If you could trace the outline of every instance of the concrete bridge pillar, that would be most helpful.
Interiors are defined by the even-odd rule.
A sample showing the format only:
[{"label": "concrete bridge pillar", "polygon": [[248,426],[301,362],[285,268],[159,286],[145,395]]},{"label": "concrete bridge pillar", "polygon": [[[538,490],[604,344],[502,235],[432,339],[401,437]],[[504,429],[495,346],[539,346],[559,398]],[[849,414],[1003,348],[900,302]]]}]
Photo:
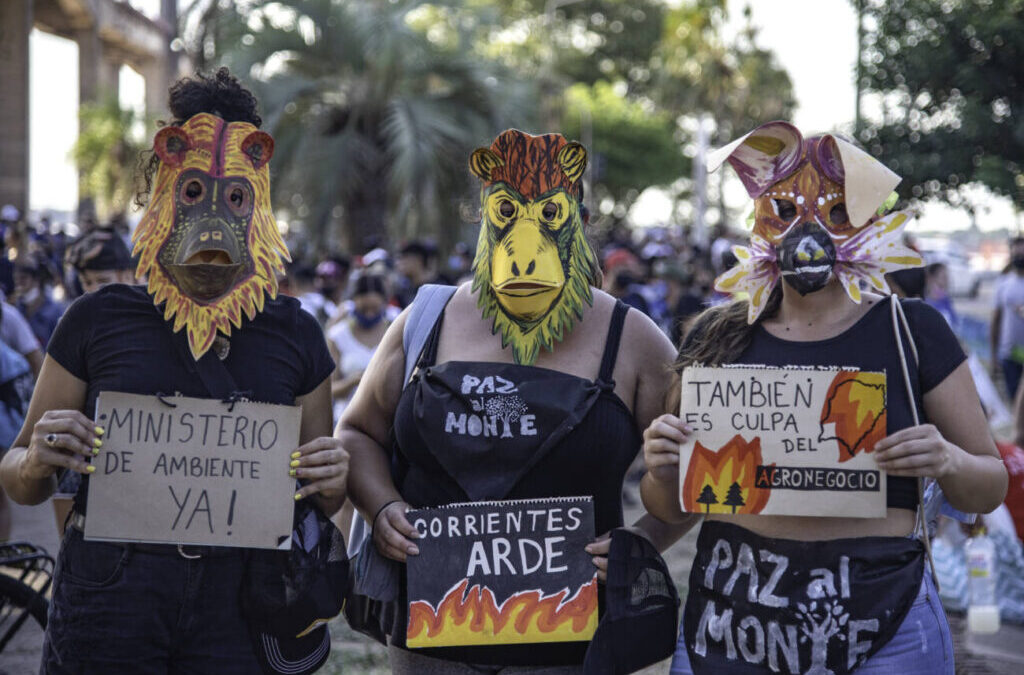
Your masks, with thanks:
[{"label": "concrete bridge pillar", "polygon": [[33,0],[2,0],[0,4],[0,80],[3,90],[0,94],[0,204],[14,204],[23,214],[27,212],[29,191],[29,38],[33,21]]},{"label": "concrete bridge pillar", "polygon": [[80,102],[101,102],[119,96],[119,81],[120,61],[105,53],[104,45],[97,30],[89,29],[77,31],[75,38],[79,48],[79,94]]}]

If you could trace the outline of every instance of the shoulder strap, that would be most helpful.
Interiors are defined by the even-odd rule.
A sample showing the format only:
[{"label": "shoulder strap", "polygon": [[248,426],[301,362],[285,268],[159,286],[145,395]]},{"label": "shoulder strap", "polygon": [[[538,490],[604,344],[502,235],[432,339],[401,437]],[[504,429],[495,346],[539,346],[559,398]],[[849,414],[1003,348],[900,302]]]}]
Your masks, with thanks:
[{"label": "shoulder strap", "polygon": [[[905,387],[909,401],[914,425],[920,425],[920,415],[908,366],[907,351],[904,347],[902,332],[906,333],[909,350],[915,366],[919,365],[919,356],[913,334],[899,298],[894,293],[890,296],[893,328]],[[919,476],[917,480],[918,503],[914,534],[922,543],[936,589],[939,585],[932,553],[926,511],[926,492],[925,479]]]},{"label": "shoulder strap", "polygon": [[405,375],[403,385],[408,382],[433,329],[435,324],[449,301],[456,291],[458,287],[434,284],[427,284],[420,287],[414,299],[403,330],[403,344],[405,356]]},{"label": "shoulder strap", "polygon": [[611,317],[600,369],[598,377],[598,382],[614,385],[612,377],[615,366],[625,319],[630,306],[620,300],[617,300]]},{"label": "shoulder strap", "polygon": [[172,336],[172,340],[178,349],[179,356],[183,358],[186,364],[190,362],[194,363],[199,378],[209,396],[223,400],[231,399],[237,392],[237,384],[228,369],[218,357],[213,349],[208,350],[198,361],[194,361],[185,340],[185,333],[181,332]]}]

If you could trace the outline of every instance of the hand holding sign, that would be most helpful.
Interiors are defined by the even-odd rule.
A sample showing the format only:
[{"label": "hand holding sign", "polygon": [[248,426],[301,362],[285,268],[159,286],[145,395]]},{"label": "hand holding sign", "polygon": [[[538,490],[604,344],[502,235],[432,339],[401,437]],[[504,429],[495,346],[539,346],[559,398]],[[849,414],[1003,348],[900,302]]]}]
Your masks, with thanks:
[{"label": "hand holding sign", "polygon": [[93,425],[92,421],[78,410],[53,410],[45,412],[35,426],[20,470],[27,479],[38,480],[50,477],[61,467],[83,474],[88,474],[95,470],[87,461],[92,459],[98,452],[97,448],[102,445],[101,437],[102,429]]},{"label": "hand holding sign", "polygon": [[405,514],[412,508],[406,503],[398,499],[387,504],[377,513],[375,521],[371,524],[374,543],[379,553],[387,557],[400,562],[407,562],[407,555],[418,555],[419,551],[418,547],[410,540],[419,538],[419,533],[407,519]]},{"label": "hand holding sign", "polygon": [[340,440],[330,437],[320,437],[303,445],[291,454],[291,458],[289,475],[305,481],[305,485],[294,495],[296,500],[315,495],[319,495],[327,504],[326,512],[331,513],[341,507],[346,493],[349,459],[349,454],[342,448]]},{"label": "hand holding sign", "polygon": [[645,465],[653,478],[659,481],[673,484],[678,482],[680,447],[689,442],[693,430],[678,417],[671,414],[663,414],[654,420],[643,433],[643,449]]},{"label": "hand holding sign", "polygon": [[875,447],[875,456],[878,466],[892,475],[899,476],[942,478],[956,472],[959,448],[945,439],[934,425],[926,424],[903,429],[879,441]]}]

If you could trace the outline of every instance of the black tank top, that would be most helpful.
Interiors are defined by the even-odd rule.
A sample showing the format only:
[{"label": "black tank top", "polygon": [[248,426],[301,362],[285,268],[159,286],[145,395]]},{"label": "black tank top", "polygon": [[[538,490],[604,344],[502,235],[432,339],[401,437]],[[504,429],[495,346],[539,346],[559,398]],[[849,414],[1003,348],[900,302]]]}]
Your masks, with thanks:
[{"label": "black tank top", "polygon": [[[597,379],[592,381],[551,369],[502,363],[453,361],[435,365],[443,314],[437,322],[418,365],[418,369],[401,396],[395,415],[392,475],[399,492],[414,508],[481,500],[592,496],[595,509],[595,532],[600,534],[623,525],[621,494],[623,477],[643,442],[632,412],[614,392],[613,373],[628,305],[618,302],[614,308]],[[505,665],[547,665],[582,664],[587,642],[416,650],[428,656],[469,663]],[[403,646],[407,612],[403,575],[399,614],[393,637],[397,646]]]}]

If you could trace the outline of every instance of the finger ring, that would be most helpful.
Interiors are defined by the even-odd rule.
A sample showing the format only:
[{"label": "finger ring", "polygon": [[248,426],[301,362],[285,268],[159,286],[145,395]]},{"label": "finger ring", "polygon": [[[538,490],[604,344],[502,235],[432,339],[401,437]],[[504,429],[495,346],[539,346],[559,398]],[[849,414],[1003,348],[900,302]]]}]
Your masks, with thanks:
[{"label": "finger ring", "polygon": [[58,438],[57,433],[52,433],[47,434],[44,439],[47,445],[51,447],[54,447]]}]

